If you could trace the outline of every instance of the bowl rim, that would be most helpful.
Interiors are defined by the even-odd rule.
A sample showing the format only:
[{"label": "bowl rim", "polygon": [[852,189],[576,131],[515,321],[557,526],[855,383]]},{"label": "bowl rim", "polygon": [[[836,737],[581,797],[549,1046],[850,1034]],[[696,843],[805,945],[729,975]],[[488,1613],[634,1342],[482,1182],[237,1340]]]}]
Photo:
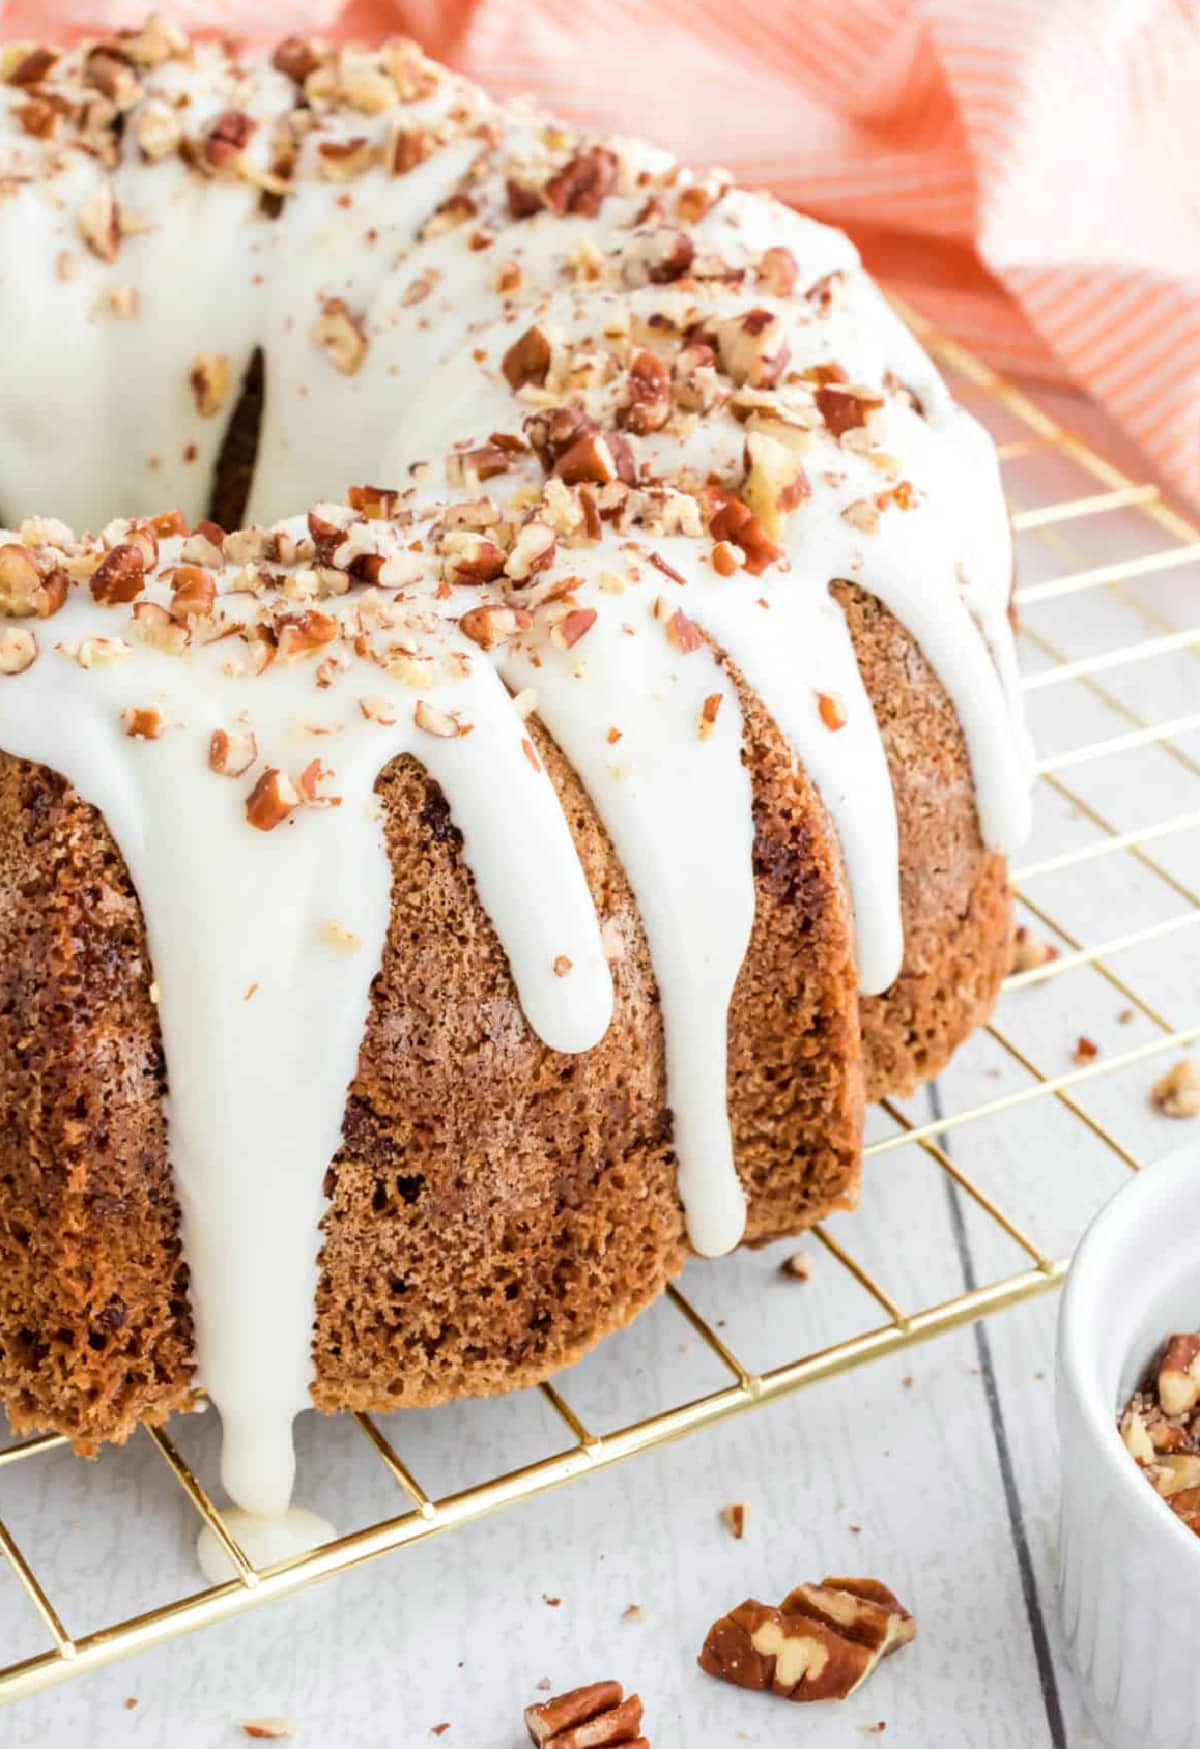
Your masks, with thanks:
[{"label": "bowl rim", "polygon": [[[1087,1226],[1067,1273],[1058,1319],[1057,1374],[1059,1394],[1069,1396],[1105,1469],[1147,1528],[1147,1534],[1170,1537],[1175,1547],[1200,1555],[1200,1538],[1182,1522],[1144,1478],[1120,1436],[1115,1406],[1104,1401],[1096,1376],[1099,1364],[1096,1307],[1101,1303],[1117,1260],[1144,1242],[1146,1227],[1161,1209],[1183,1198],[1186,1184],[1200,1205],[1200,1140],[1186,1142],[1135,1174],[1106,1201]],[[1200,1282],[1200,1252],[1196,1271]]]}]

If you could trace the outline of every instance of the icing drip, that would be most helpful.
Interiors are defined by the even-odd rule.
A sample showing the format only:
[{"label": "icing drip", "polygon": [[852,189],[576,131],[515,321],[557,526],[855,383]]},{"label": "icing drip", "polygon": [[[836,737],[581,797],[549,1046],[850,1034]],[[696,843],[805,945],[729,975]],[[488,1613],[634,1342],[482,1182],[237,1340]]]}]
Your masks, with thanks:
[{"label": "icing drip", "polygon": [[[232,644],[225,638],[179,658],[128,639],[126,655],[91,667],[49,648],[25,674],[7,679],[0,703],[5,751],[63,772],[106,819],[128,866],[145,918],[169,1078],[168,1137],[193,1288],[198,1379],[223,1415],[222,1477],[230,1496],[253,1513],[273,1514],[287,1506],[292,1484],[291,1419],[307,1405],[324,1170],[339,1148],[342,1118],[387,928],[391,882],[373,790],[379,771],[402,752],[415,752],[445,790],[477,888],[505,948],[529,1023],[555,1050],[584,1051],[603,1037],[611,1015],[611,985],[595,913],[555,791],[524,753],[525,728],[493,669],[451,625],[435,621],[415,639],[444,663],[457,658],[453,679],[421,688],[421,704],[440,728],[442,714],[472,731],[443,737],[416,724],[413,688],[383,667],[370,672],[370,720],[362,713],[363,674],[340,672],[315,693],[311,661],[274,662],[264,675],[236,677],[224,671]],[[319,755],[335,768],[322,790],[341,799],[336,809],[302,808],[269,835],[247,826],[244,786],[208,771],[203,753],[214,730],[237,728],[241,716],[251,717],[261,769],[298,773]],[[52,621],[56,641],[86,654],[87,641],[130,630],[80,589]],[[161,737],[145,743],[124,733],[123,711],[161,709]],[[170,540],[147,599],[166,605],[181,542]],[[229,624],[255,609],[252,596],[221,597]]]},{"label": "icing drip", "polygon": [[[311,1510],[293,1506],[276,1516],[265,1518],[248,1513],[237,1507],[226,1508],[222,1515],[225,1524],[252,1566],[261,1569],[310,1551],[335,1538],[337,1533],[334,1526]],[[237,1569],[214,1532],[206,1526],[197,1537],[197,1558],[203,1574],[211,1584],[218,1585],[237,1578]]]},{"label": "icing drip", "polygon": [[[21,80],[0,92],[0,325],[14,335],[0,410],[0,500],[8,515],[54,510],[85,526],[174,504],[200,518],[240,380],[261,349],[266,387],[249,513],[261,523],[366,478],[400,489],[260,530],[163,538],[142,597],[189,646],[173,653],[88,589],[100,557],[146,532],[119,523],[88,544],[57,523],[27,524],[17,535],[44,577],[59,566],[73,579],[64,606],[43,622],[11,594],[28,561],[0,560],[0,747],[63,773],[105,816],[142,902],[168,1068],[168,1130],[195,1316],[198,1376],[224,1419],[223,1475],[252,1559],[266,1562],[323,1539],[327,1526],[281,1518],[292,1487],[291,1418],[308,1403],[323,1174],[334,1155],[390,917],[389,868],[375,783],[392,759],[410,753],[442,788],[529,1023],[552,1050],[587,1051],[608,1028],[613,998],[601,931],[563,812],[521,714],[531,703],[592,796],[637,899],[660,993],[680,1192],[694,1248],[711,1255],[738,1243],[745,1219],[725,1103],[727,1014],[754,920],[752,795],[732,666],[766,708],[820,794],[842,847],[864,992],[887,990],[903,961],[895,810],[883,745],[831,582],[845,578],[879,599],[915,638],[959,713],[987,844],[1010,849],[1029,820],[1029,761],[1007,615],[1011,553],[994,454],[833,232],[633,142],[588,147],[522,108],[503,109],[404,47],[318,56],[300,108],[283,72],[187,47],[133,51],[142,92],[79,151],[60,117],[81,108],[78,55],[48,76],[75,104],[38,133]],[[171,618],[175,566],[205,566],[217,577],[210,611]],[[212,736],[254,743],[232,782],[205,762]],[[246,818],[250,790],[278,825],[256,832]],[[229,1576],[223,1552],[201,1546],[209,1577]]]},{"label": "icing drip", "polygon": [[[620,599],[618,611],[606,611],[600,575],[623,581],[630,567],[612,552],[596,557],[580,551],[581,586],[574,592],[584,610],[598,613],[577,656],[543,642],[505,657],[502,672],[513,687],[536,689],[539,715],[580,776],[608,831],[637,902],[660,991],[679,1186],[692,1245],[704,1255],[724,1254],[740,1242],[745,1220],[744,1200],[733,1162],[725,1093],[727,1011],[751,932],[754,910],[750,784],[741,756],[740,712],[734,687],[707,650],[674,655],[652,613],[659,573],[637,565],[636,600]],[[717,701],[712,735],[702,741],[698,731],[706,700]],[[620,567],[605,573],[604,558]]]}]

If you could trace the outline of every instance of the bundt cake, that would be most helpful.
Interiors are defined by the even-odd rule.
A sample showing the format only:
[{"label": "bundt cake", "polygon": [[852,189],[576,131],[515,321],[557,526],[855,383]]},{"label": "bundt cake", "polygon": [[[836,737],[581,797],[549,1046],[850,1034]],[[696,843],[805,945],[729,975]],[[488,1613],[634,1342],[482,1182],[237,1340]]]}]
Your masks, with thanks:
[{"label": "bundt cake", "polygon": [[243,1508],[277,1513],[292,1487],[291,1420],[303,1406],[381,1410],[521,1387],[564,1365],[649,1303],[686,1258],[796,1230],[857,1198],[864,1098],[912,1089],[986,1016],[1008,958],[1005,855],[1027,824],[1028,764],[1007,615],[1011,554],[994,454],[835,233],[636,142],[591,138],[521,106],[499,106],[401,41],[371,50],[288,40],[262,59],[151,22],[71,49],[5,47],[0,185],[0,329],[9,335],[0,413],[0,887],[0,1396],[16,1429],[58,1428],[85,1451],[209,1395],[224,1422],[224,1485]]}]

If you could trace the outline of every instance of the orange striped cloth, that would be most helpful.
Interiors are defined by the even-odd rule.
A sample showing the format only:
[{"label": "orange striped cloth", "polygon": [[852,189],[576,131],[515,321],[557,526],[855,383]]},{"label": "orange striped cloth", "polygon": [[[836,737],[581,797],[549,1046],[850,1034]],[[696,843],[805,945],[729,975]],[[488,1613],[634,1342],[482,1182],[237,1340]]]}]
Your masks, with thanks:
[{"label": "orange striped cloth", "polygon": [[[1094,394],[1178,487],[1200,501],[1200,7],[1197,0],[770,0],[360,0],[175,0],[179,22],[261,37],[297,29],[366,37],[390,30],[408,31],[432,53],[500,92],[529,91],[587,124],[652,136],[695,163],[717,163],[852,232],[871,269],[938,321],[1007,369],[1073,379]],[[43,34],[55,27],[137,22],[145,8],[135,0],[0,0],[5,33]]]}]

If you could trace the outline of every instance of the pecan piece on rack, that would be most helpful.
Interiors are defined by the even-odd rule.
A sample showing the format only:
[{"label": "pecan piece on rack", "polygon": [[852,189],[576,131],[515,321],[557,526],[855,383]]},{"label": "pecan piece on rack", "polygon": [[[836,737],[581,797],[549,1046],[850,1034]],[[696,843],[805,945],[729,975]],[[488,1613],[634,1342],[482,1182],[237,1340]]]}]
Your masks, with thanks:
[{"label": "pecan piece on rack", "polygon": [[911,1615],[881,1582],[867,1578],[829,1577],[819,1585],[800,1585],[776,1608],[749,1599],[716,1622],[710,1630],[698,1659],[705,1672],[735,1685],[800,1702],[845,1698],[860,1687],[882,1658],[914,1638],[916,1629]]},{"label": "pecan piece on rack", "polygon": [[624,1745],[626,1749],[649,1749],[648,1740],[639,1734],[643,1709],[640,1699],[636,1694],[625,1697],[622,1684],[610,1680],[584,1686],[525,1709],[524,1718],[532,1742],[541,1749],[603,1749],[609,1745]]},{"label": "pecan piece on rack", "polygon": [[1200,1072],[1190,1060],[1182,1059],[1153,1084],[1150,1094],[1151,1102],[1160,1113],[1171,1118],[1187,1118],[1200,1116]]}]

